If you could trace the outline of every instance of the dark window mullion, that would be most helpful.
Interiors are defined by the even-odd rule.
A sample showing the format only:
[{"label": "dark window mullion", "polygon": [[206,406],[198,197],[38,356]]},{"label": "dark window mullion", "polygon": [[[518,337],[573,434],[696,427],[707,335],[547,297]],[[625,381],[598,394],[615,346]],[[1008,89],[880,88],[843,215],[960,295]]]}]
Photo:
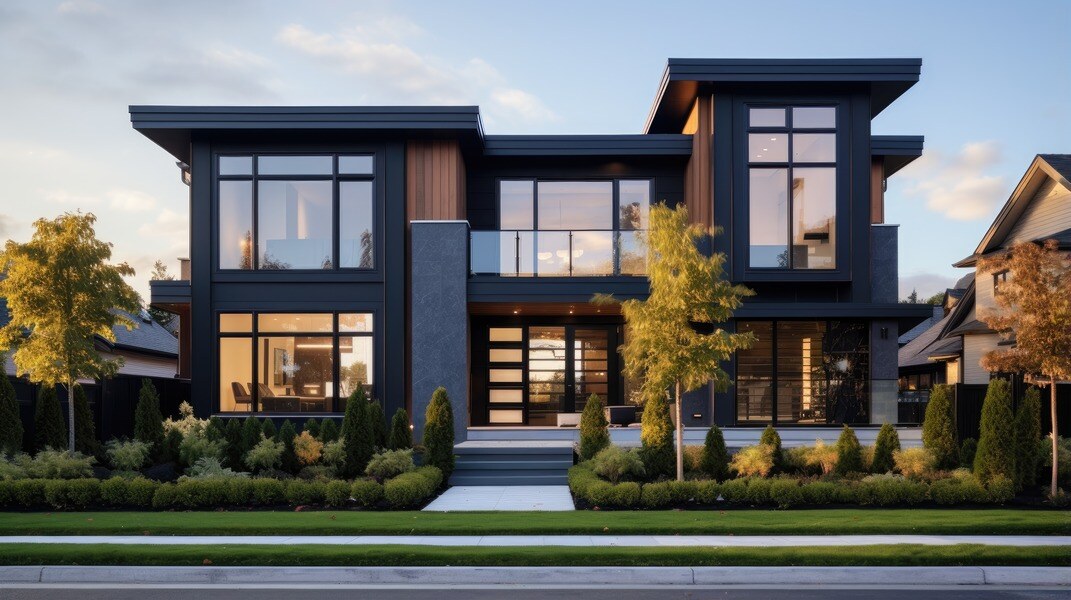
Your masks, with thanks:
[{"label": "dark window mullion", "polygon": [[771,392],[772,403],[771,412],[771,425],[778,425],[778,374],[778,351],[777,353],[778,346],[777,321],[770,321],[771,325],[771,365],[772,369]]},{"label": "dark window mullion", "polygon": [[[339,400],[341,396],[340,355],[340,350],[339,315],[337,312],[333,314],[333,333],[332,337],[333,343],[333,347],[332,351],[333,355],[333,391],[331,400],[331,406],[329,412],[337,412],[338,405],[340,404]],[[336,159],[336,170],[337,168],[337,157]]]},{"label": "dark window mullion", "polygon": [[252,330],[251,334],[252,338],[252,384],[253,390],[250,390],[251,396],[251,413],[259,413],[259,380],[257,371],[259,343],[258,312],[250,312],[252,320]]},{"label": "dark window mullion", "polygon": [[[259,270],[259,187],[258,182],[259,160],[259,155],[253,154],[252,183],[252,205],[252,238],[250,251],[250,262],[251,270],[255,271]],[[254,313],[254,321],[257,319]]]}]

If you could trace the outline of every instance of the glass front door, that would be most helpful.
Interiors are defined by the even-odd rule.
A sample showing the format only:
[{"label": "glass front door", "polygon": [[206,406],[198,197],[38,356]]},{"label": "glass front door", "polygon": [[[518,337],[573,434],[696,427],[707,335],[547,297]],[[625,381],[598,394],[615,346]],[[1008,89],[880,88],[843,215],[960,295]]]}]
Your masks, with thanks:
[{"label": "glass front door", "polygon": [[532,325],[517,327],[490,327],[488,340],[487,423],[491,425],[510,425],[557,426],[557,414],[580,412],[590,394],[596,394],[613,404],[617,404],[611,396],[617,376],[616,345],[616,326],[544,325]]}]

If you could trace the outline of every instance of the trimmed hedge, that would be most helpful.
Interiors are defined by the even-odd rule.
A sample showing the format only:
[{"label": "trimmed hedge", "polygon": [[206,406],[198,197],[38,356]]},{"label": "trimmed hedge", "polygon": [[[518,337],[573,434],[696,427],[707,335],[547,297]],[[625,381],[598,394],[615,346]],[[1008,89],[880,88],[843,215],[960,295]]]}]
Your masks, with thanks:
[{"label": "trimmed hedge", "polygon": [[875,506],[910,506],[930,502],[944,505],[961,504],[1001,504],[1014,497],[1014,486],[1008,479],[996,479],[988,486],[982,485],[973,475],[959,476],[927,483],[892,475],[872,475],[859,480],[819,481],[787,477],[767,478],[738,478],[719,483],[711,480],[697,481],[665,481],[641,484],[634,482],[610,483],[600,478],[584,464],[571,467],[568,478],[570,489],[575,497],[593,507],[631,509],[641,508],[654,509],[687,504],[737,506],[774,506],[780,508],[848,504]]},{"label": "trimmed hedge", "polygon": [[[408,508],[424,503],[441,488],[443,477],[441,471],[434,467],[422,467],[380,484],[371,480],[358,480],[352,483],[341,480],[328,481],[280,480],[268,478],[239,478],[185,479],[176,483],[160,483],[143,478],[127,479],[115,477],[105,480],[88,478],[76,479],[25,479],[0,481],[0,508],[28,508],[79,509],[98,506],[121,508],[142,508],[187,510],[224,507],[324,505],[334,507],[347,507],[352,499],[359,507],[376,508],[385,499],[389,508]],[[640,496],[636,486],[636,500]]]}]

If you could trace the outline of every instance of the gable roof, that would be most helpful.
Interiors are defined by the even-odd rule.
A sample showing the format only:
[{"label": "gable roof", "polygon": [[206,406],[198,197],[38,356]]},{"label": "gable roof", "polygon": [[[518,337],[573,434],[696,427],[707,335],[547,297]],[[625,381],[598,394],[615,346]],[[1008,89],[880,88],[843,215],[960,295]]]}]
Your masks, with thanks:
[{"label": "gable roof", "polygon": [[929,364],[928,352],[936,345],[941,343],[940,334],[951,317],[951,313],[948,315],[933,323],[926,329],[918,334],[898,350],[898,367],[904,367],[919,366]]},{"label": "gable roof", "polygon": [[955,263],[954,267],[974,267],[980,257],[1000,249],[1017,222],[1026,210],[1040,187],[1050,178],[1071,192],[1071,154],[1037,154],[1024,175],[980,242],[973,254]]},{"label": "gable roof", "polygon": [[933,315],[898,337],[898,343],[904,345],[915,339],[921,334],[931,328],[944,317],[944,310],[942,306],[933,306]]}]

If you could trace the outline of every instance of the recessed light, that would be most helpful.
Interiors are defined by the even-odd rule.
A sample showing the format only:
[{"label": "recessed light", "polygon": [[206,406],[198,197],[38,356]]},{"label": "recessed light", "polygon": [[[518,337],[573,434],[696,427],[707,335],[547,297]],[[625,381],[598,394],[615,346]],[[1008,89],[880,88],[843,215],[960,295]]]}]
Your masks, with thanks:
[{"label": "recessed light", "polygon": [[519,310],[515,310],[517,309],[513,310],[513,314],[518,314],[519,312]]}]

